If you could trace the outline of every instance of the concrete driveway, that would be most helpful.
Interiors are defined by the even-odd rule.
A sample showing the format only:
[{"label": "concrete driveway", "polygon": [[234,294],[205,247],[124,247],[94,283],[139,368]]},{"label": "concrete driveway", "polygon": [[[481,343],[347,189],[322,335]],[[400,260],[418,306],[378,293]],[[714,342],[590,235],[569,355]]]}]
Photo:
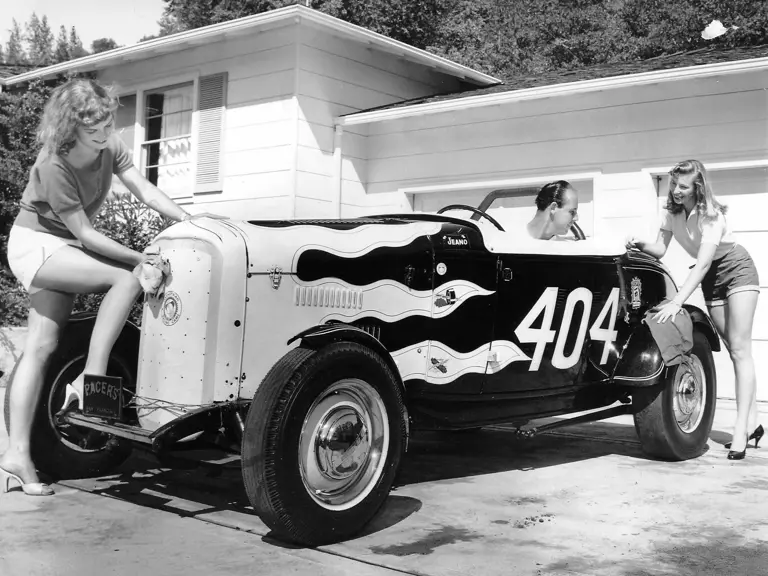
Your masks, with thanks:
[{"label": "concrete driveway", "polygon": [[[138,453],[112,477],[58,483],[56,497],[35,500],[16,491],[0,497],[0,575],[34,574],[161,574],[303,574],[536,575],[768,575],[768,447],[749,451],[745,462],[727,461],[725,443],[736,411],[732,401],[720,400],[708,452],[696,460],[679,463],[654,462],[642,454],[629,416],[564,429],[522,441],[503,427],[491,427],[475,433],[427,433],[413,439],[396,486],[379,515],[358,539],[313,550],[289,547],[272,540],[266,527],[250,512],[236,459],[207,460],[169,469]],[[762,423],[768,426],[768,406],[761,405]],[[0,448],[8,441],[2,433]]]}]

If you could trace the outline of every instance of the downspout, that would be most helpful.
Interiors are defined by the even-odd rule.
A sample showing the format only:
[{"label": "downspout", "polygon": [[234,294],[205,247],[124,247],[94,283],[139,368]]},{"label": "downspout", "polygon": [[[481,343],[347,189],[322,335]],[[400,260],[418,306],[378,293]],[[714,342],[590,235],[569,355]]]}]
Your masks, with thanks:
[{"label": "downspout", "polygon": [[336,218],[341,218],[342,210],[342,147],[343,127],[339,124],[335,124],[334,129],[334,143],[333,162],[331,192],[333,204],[333,212]]}]

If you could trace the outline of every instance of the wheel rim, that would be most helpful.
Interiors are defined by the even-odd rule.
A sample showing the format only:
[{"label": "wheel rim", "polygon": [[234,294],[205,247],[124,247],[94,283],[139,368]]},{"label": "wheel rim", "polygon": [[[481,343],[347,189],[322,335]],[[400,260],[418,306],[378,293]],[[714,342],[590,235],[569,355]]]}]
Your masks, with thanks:
[{"label": "wheel rim", "polygon": [[[91,453],[104,450],[113,436],[85,428],[68,424],[58,424],[55,417],[64,402],[66,384],[71,382],[83,371],[85,364],[85,355],[79,355],[67,362],[56,375],[48,396],[48,408],[47,413],[50,424],[59,440],[70,449],[80,452]],[[110,368],[118,367],[119,375],[123,377],[124,387],[132,385],[132,377],[127,367],[120,361],[115,362],[115,358],[110,358]],[[110,374],[114,370],[108,370]]]},{"label": "wheel rim", "polygon": [[317,398],[309,410],[302,426],[299,449],[300,472],[304,486],[310,496],[321,506],[330,510],[343,510],[353,507],[369,494],[381,476],[388,452],[390,433],[386,410],[380,395],[370,384],[358,379],[346,379],[334,383]]},{"label": "wheel rim", "polygon": [[689,434],[694,432],[702,421],[707,400],[707,384],[706,375],[702,363],[696,355],[691,355],[678,366],[675,377],[674,386],[674,410],[677,424],[682,432]]}]

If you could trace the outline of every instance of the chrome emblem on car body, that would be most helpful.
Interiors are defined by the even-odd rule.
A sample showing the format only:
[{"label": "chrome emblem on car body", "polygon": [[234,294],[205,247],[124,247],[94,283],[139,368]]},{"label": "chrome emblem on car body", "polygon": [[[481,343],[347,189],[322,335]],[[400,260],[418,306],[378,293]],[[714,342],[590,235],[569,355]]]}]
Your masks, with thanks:
[{"label": "chrome emblem on car body", "polygon": [[631,281],[631,305],[632,309],[637,309],[641,306],[642,290],[642,285],[641,281],[638,277],[634,277]]},{"label": "chrome emblem on car body", "polygon": [[182,304],[181,299],[177,293],[173,291],[166,291],[162,307],[161,314],[163,323],[167,326],[174,325],[179,320],[182,310]]}]

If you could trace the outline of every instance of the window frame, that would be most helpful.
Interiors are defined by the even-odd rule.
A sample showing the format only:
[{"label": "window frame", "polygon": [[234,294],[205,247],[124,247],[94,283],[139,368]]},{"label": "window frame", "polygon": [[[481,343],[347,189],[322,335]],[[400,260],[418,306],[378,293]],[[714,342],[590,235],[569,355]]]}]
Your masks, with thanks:
[{"label": "window frame", "polygon": [[[194,82],[189,81],[181,83],[169,85],[143,91],[142,114],[144,121],[144,138],[140,143],[139,148],[141,171],[145,178],[149,179],[148,172],[151,167],[160,168],[160,164],[151,165],[143,163],[143,159],[149,157],[148,146],[182,138],[189,138],[190,152],[190,159],[182,164],[189,164],[193,182],[195,174],[195,164],[192,157],[195,157],[194,143],[192,138],[194,133],[193,116],[195,112],[196,99],[194,95],[195,86]],[[189,133],[177,136],[160,138],[148,140],[146,138],[147,125],[151,118],[165,117],[166,113],[148,117],[146,113],[148,105],[147,98],[154,94],[158,94],[181,87],[188,88],[193,91],[192,97],[190,100],[190,108],[175,112],[169,113],[172,114],[190,113],[190,120]],[[178,164],[167,164],[164,166],[178,165]],[[138,112],[138,103],[137,101],[137,114]]]},{"label": "window frame", "polygon": [[188,192],[182,196],[173,196],[174,201],[183,204],[193,203],[194,193],[194,176],[197,172],[197,159],[199,116],[199,88],[200,72],[147,80],[121,86],[118,92],[118,97],[136,95],[136,112],[134,136],[133,163],[144,176],[146,167],[142,165],[142,150],[146,140],[145,95],[183,84],[192,83],[192,113],[190,146],[191,150],[191,172],[193,176],[193,181]]}]

